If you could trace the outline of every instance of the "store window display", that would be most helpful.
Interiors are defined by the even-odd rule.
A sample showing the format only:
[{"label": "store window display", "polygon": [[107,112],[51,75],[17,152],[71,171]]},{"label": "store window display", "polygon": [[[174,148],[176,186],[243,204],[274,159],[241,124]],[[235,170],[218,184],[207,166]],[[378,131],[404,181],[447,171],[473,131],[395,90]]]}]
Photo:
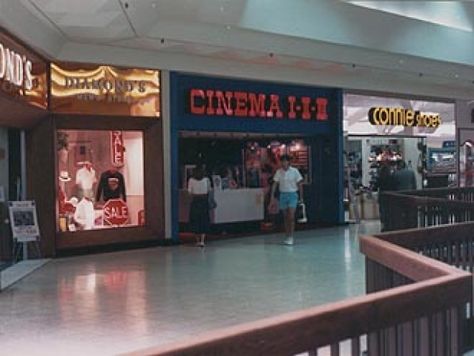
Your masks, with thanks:
[{"label": "store window display", "polygon": [[140,225],[144,224],[144,194],[143,133],[138,131],[72,130],[62,130],[57,132],[57,158],[58,194],[57,198],[58,230],[62,232],[88,230]]}]

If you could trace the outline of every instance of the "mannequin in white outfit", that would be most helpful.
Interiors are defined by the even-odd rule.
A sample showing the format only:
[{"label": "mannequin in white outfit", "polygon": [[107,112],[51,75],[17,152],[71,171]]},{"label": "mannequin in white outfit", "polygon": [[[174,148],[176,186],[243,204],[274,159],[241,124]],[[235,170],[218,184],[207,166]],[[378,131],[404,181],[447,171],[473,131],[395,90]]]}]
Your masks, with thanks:
[{"label": "mannequin in white outfit", "polygon": [[84,193],[80,191],[81,195],[83,196],[81,200],[77,203],[74,215],[74,220],[79,226],[79,230],[89,230],[94,229],[95,225],[95,214],[94,205],[91,199],[84,194]]},{"label": "mannequin in white outfit", "polygon": [[97,181],[96,173],[93,167],[91,162],[85,161],[82,166],[76,173],[76,183],[83,194],[83,196],[87,196],[90,200],[94,198],[94,185]]}]

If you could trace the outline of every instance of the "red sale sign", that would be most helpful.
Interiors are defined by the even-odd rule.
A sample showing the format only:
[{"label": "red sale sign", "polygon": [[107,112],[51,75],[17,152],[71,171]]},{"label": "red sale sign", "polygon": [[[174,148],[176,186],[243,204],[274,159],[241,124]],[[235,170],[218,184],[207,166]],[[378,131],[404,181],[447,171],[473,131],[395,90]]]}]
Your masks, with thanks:
[{"label": "red sale sign", "polygon": [[129,220],[129,214],[127,204],[121,199],[111,199],[106,202],[103,208],[103,215],[104,223],[108,225],[125,225]]},{"label": "red sale sign", "polygon": [[123,138],[122,133],[122,131],[111,131],[111,155],[112,165],[115,167],[119,168],[124,166],[125,160],[125,150]]}]

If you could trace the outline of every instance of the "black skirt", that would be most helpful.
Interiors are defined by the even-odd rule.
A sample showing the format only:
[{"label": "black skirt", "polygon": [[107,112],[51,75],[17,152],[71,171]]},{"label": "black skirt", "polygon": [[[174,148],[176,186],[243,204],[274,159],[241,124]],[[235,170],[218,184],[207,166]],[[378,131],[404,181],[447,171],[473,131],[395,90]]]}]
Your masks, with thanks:
[{"label": "black skirt", "polygon": [[192,200],[190,208],[190,216],[189,220],[192,232],[196,234],[204,234],[209,232],[210,226],[210,216],[209,211],[208,196],[195,196]]}]

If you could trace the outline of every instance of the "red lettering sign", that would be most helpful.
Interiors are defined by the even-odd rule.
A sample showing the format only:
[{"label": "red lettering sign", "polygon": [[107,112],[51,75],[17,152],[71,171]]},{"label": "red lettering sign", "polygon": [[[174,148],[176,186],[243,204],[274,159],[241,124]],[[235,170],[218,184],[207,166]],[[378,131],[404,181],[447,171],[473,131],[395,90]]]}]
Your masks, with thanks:
[{"label": "red lettering sign", "polygon": [[111,157],[112,165],[115,167],[119,168],[124,166],[125,160],[125,150],[123,138],[122,133],[121,131],[111,131]]},{"label": "red lettering sign", "polygon": [[129,214],[127,204],[121,199],[111,199],[106,202],[103,208],[103,216],[104,224],[109,225],[118,225],[116,226],[124,225],[128,222],[129,218]]},{"label": "red lettering sign", "polygon": [[197,98],[205,99],[205,95],[203,90],[193,89],[192,88],[190,95],[190,103],[191,113],[196,114],[204,114],[205,110],[205,106],[202,106],[196,103]]},{"label": "red lettering sign", "polygon": [[292,120],[299,119],[307,121],[324,121],[328,120],[328,99],[324,97],[319,97],[313,98],[306,96],[299,97],[291,95],[287,97],[282,97],[275,94],[270,94],[236,91],[226,91],[207,89],[208,90],[192,88],[189,92],[189,105],[191,114],[197,115],[220,116],[230,116],[256,118],[272,118],[281,119],[285,117]]}]

